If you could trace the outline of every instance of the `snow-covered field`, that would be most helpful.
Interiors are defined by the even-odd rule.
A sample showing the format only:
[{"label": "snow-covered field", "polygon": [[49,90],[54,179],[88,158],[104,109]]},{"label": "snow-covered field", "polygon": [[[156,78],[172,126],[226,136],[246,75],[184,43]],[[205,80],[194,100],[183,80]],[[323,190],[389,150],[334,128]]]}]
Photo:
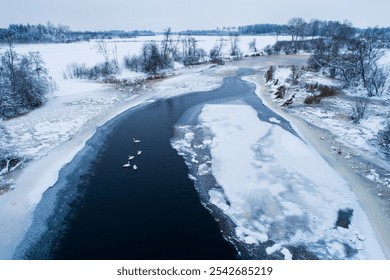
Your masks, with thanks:
[{"label": "snow-covered field", "polygon": [[[299,238],[306,238],[313,243],[323,239],[326,245],[320,250],[326,250],[328,258],[345,258],[340,244],[345,243],[360,250],[357,258],[385,258],[378,246],[366,216],[348,185],[314,150],[283,131],[277,126],[259,121],[247,106],[235,106],[218,105],[206,107],[202,114],[202,125],[211,137],[203,144],[211,150],[214,176],[224,189],[210,191],[211,200],[238,224],[236,233],[244,242],[251,243],[271,239],[277,243],[267,252],[279,251],[288,258],[289,253],[285,246],[299,243]],[[170,78],[152,82],[136,93],[122,92],[102,83],[65,79],[63,74],[69,64],[74,63],[90,65],[104,61],[96,49],[96,42],[81,42],[72,44],[18,45],[15,50],[19,53],[39,51],[58,88],[50,97],[47,104],[29,114],[1,122],[10,133],[12,141],[8,144],[13,146],[20,155],[29,159],[20,170],[13,174],[14,184],[12,190],[0,195],[0,259],[9,259],[31,223],[33,211],[43,192],[57,180],[59,170],[81,150],[98,127],[128,108],[160,98],[175,96],[189,92],[210,90],[220,86],[224,77],[232,74],[239,66],[253,67],[256,71],[263,66],[256,63],[256,59],[212,68],[208,65],[177,69]],[[107,43],[112,56],[116,49],[119,60],[126,54],[138,54],[140,48],[145,40],[158,40],[158,37],[144,37],[133,40],[111,40]],[[351,229],[333,228],[339,208],[353,208],[354,212]],[[302,228],[296,229],[290,237],[281,236],[289,231],[282,224],[293,216],[308,223],[312,231]],[[311,173],[306,160],[313,160],[321,166],[327,176],[325,181]],[[199,46],[208,52],[219,37],[197,37]],[[233,136],[245,140],[241,147],[246,151],[235,150],[233,154],[222,152],[233,143]],[[240,159],[240,173],[228,178],[221,170],[236,169],[229,157],[241,153],[234,161],[236,165]],[[257,37],[258,49],[273,43],[276,37]],[[248,53],[248,43],[254,36],[241,36],[240,47],[244,54]],[[261,213],[251,207],[252,203],[245,203],[245,199],[252,200],[268,211]],[[329,205],[327,212],[322,213],[316,203]],[[122,76],[135,77],[134,73],[123,70]],[[231,206],[227,205],[222,196],[223,192],[231,201]],[[227,111],[234,110],[238,116],[234,119]],[[289,180],[277,179],[287,172]],[[264,197],[250,195],[258,190]],[[284,231],[275,231],[273,227],[279,225]],[[262,136],[268,145],[257,142]],[[299,188],[291,192],[292,182]],[[288,143],[294,143],[297,149],[291,149]],[[320,117],[317,111],[309,117]],[[274,140],[278,138],[283,139],[279,145]],[[243,188],[235,188],[238,181]],[[344,198],[349,202],[343,203],[340,198]],[[278,217],[272,223],[270,217]],[[308,188],[309,181],[314,190]],[[275,237],[274,232],[281,235]],[[265,158],[264,163],[259,157]]]},{"label": "snow-covered field", "polygon": [[[63,75],[69,65],[73,63],[82,64],[89,66],[104,62],[104,58],[98,50],[96,39],[89,42],[80,42],[68,44],[52,44],[16,45],[16,51],[21,54],[25,54],[31,51],[39,51],[46,65],[49,70],[49,74],[60,84],[63,79]],[[136,55],[140,54],[143,44],[149,42],[153,42],[160,43],[163,38],[162,34],[157,36],[145,36],[127,39],[117,39],[105,40],[108,55],[112,60],[116,55],[120,63],[125,55]],[[248,45],[251,40],[256,39],[256,47],[260,50],[267,46],[276,42],[276,37],[272,36],[240,36],[238,46],[245,56],[253,53],[248,49]],[[204,49],[208,54],[215,44],[220,42],[221,37],[217,36],[193,36],[197,42],[197,47]],[[223,41],[223,47],[222,51],[227,57],[230,49],[230,37],[222,37]],[[0,46],[0,52],[6,48],[6,46]],[[288,37],[279,36],[278,39],[281,40]],[[178,38],[173,34],[173,41]],[[180,40],[186,37],[181,35]]]}]

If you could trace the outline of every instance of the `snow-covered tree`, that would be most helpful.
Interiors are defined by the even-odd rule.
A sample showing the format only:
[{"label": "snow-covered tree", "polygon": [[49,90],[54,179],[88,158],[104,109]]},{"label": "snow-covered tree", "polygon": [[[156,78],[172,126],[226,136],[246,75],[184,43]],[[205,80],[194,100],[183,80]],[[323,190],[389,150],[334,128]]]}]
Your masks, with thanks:
[{"label": "snow-covered tree", "polygon": [[9,47],[0,58],[0,113],[0,117],[10,117],[30,111],[32,109],[41,105],[46,101],[47,95],[51,88],[50,85],[50,79],[43,62],[38,52],[31,52],[26,55],[17,55],[11,43]]},{"label": "snow-covered tree", "polygon": [[234,56],[237,60],[238,59],[242,57],[242,53],[239,47],[239,41],[240,41],[239,37],[239,33],[234,33],[230,35],[230,47],[231,45],[230,51],[230,55]]},{"label": "snow-covered tree", "polygon": [[164,62],[165,64],[166,62],[166,67],[170,67],[169,66],[171,62],[172,51],[171,48],[172,39],[171,28],[168,28],[164,30],[164,36],[161,45],[161,56]]},{"label": "snow-covered tree", "polygon": [[152,42],[153,43],[146,43],[143,45],[141,57],[141,64],[143,71],[153,75],[157,74],[158,72],[166,67],[166,63],[164,60],[156,43]]},{"label": "snow-covered tree", "polygon": [[123,60],[124,66],[126,68],[130,70],[131,71],[137,72],[141,71],[141,66],[142,68],[141,62],[138,56],[137,55],[134,55],[130,56],[125,56]]},{"label": "snow-covered tree", "polygon": [[249,50],[253,52],[257,52],[257,47],[256,38],[253,38],[248,44]]},{"label": "snow-covered tree", "polygon": [[222,59],[222,51],[225,45],[223,37],[221,37],[215,44],[213,48],[210,50],[210,54],[209,55],[212,62],[220,62]]}]

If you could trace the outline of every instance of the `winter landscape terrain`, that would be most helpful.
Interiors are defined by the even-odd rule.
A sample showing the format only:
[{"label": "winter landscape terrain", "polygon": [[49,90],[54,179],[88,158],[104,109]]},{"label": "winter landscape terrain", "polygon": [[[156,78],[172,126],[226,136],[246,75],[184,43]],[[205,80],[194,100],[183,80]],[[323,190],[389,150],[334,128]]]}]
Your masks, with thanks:
[{"label": "winter landscape terrain", "polygon": [[[227,219],[230,228],[224,237],[235,239],[237,248],[244,248],[248,251],[261,245],[269,258],[290,259],[296,256],[324,259],[390,259],[390,169],[387,143],[382,141],[381,134],[387,127],[390,79],[388,75],[383,77],[382,92],[369,97],[364,86],[344,87],[342,79],[330,75],[326,70],[312,71],[306,65],[312,53],[306,51],[271,53],[269,46],[279,41],[290,40],[292,36],[193,36],[197,49],[205,49],[207,54],[193,64],[182,60],[150,75],[135,70],[130,58],[139,55],[145,43],[164,47],[166,34],[125,39],[109,39],[53,44],[14,44],[12,50],[21,56],[38,51],[50,77],[51,90],[44,104],[29,112],[0,119],[0,149],[10,156],[0,159],[0,259],[13,259],[18,246],[23,240],[34,219],[34,211],[42,196],[57,181],[60,170],[74,158],[99,127],[129,109],[189,93],[210,91],[221,87],[226,77],[239,77],[254,87],[254,93],[274,116],[263,119],[250,102],[237,100],[202,105],[194,122],[179,123],[172,130],[172,146],[184,159],[189,169],[189,176],[199,192],[207,192],[206,198],[202,203],[215,214],[218,221]],[[118,69],[108,77],[93,79],[79,78],[80,72],[100,64],[111,65],[112,60]],[[315,103],[308,103],[306,98],[319,95],[322,86],[338,90]],[[384,47],[377,65],[390,67],[390,52]],[[212,186],[202,182],[207,175],[215,179]],[[220,46],[218,59],[212,60],[212,50]],[[129,68],[122,66],[121,57],[128,57]],[[4,43],[0,48],[3,55],[10,47]],[[187,45],[183,43],[183,49],[191,45],[190,39]]]}]

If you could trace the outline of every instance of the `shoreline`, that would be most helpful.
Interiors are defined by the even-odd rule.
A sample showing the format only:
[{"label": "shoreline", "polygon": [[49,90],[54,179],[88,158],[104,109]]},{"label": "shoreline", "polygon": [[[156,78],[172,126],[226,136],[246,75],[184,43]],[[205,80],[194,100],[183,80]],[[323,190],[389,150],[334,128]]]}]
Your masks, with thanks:
[{"label": "shoreline", "polygon": [[[0,252],[0,259],[12,259],[14,253],[14,249],[24,237],[25,232],[31,225],[33,215],[35,207],[39,203],[44,192],[55,184],[58,179],[59,173],[62,167],[70,163],[77,154],[85,147],[86,143],[94,134],[98,128],[125,111],[142,103],[153,96],[153,94],[147,93],[120,104],[107,114],[100,117],[87,125],[83,131],[75,135],[69,141],[62,143],[49,152],[46,156],[28,162],[24,168],[13,175],[15,182],[12,190],[0,197],[2,204],[2,208],[8,209],[7,213],[2,213],[3,217],[0,220],[1,227],[12,229],[5,232],[0,232],[0,240],[12,241],[5,245]],[[37,174],[42,174],[44,171],[44,177]]]},{"label": "shoreline", "polygon": [[[255,84],[256,88],[256,93],[262,100],[265,105],[289,121],[293,127],[302,138],[311,145],[340,176],[345,179],[348,184],[357,197],[358,201],[368,218],[375,235],[375,238],[379,243],[383,252],[387,259],[390,259],[390,237],[387,233],[390,232],[390,226],[383,214],[382,206],[375,196],[370,192],[375,186],[363,178],[348,166],[349,162],[343,157],[331,152],[329,148],[321,137],[324,137],[323,131],[318,128],[311,127],[302,119],[298,116],[289,113],[282,109],[267,96],[268,89],[262,81],[262,75],[257,74],[248,77],[246,80]],[[343,150],[349,150],[343,146]],[[324,138],[327,139],[327,134]]]}]

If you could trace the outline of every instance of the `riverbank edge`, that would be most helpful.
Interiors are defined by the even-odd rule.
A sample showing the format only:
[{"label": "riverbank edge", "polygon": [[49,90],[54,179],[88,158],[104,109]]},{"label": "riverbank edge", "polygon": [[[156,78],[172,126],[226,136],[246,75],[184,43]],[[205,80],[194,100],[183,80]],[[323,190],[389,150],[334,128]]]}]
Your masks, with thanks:
[{"label": "riverbank edge", "polygon": [[309,127],[303,118],[290,114],[281,108],[271,100],[267,94],[268,90],[263,80],[265,72],[261,71],[260,74],[251,75],[243,78],[243,80],[253,83],[256,87],[255,92],[258,97],[262,100],[263,104],[287,120],[301,137],[313,147],[337,173],[348,182],[353,182],[358,184],[348,184],[357,197],[364,211],[368,218],[376,238],[380,245],[387,259],[390,259],[390,237],[387,232],[390,232],[390,224],[380,219],[383,215],[382,207],[378,201],[369,191],[376,186],[366,181],[358,174],[349,167],[345,158],[332,154],[328,148],[321,139],[323,132],[318,129]]}]

